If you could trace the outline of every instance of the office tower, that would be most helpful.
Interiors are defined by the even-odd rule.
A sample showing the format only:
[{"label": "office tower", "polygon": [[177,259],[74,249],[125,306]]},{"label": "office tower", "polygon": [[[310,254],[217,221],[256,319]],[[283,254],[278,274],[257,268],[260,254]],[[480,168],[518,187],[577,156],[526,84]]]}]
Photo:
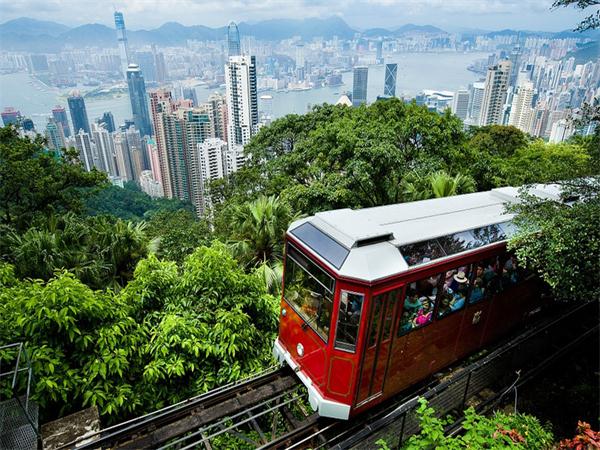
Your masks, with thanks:
[{"label": "office tower", "polygon": [[229,147],[229,151],[236,154],[230,170],[235,171],[244,164],[245,160],[243,149],[255,132],[258,124],[258,106],[256,76],[256,64],[254,56],[231,56],[225,68],[226,82],[227,112],[228,130],[227,134]]},{"label": "office tower", "polygon": [[198,101],[196,91],[194,87],[182,87],[182,98],[186,99],[191,101],[193,106],[198,106]]},{"label": "office tower", "polygon": [[149,93],[150,101],[150,107],[153,123],[156,143],[160,166],[160,181],[163,187],[164,195],[168,198],[173,198],[174,194],[171,189],[169,162],[166,146],[166,139],[164,127],[163,115],[173,112],[177,107],[171,96],[171,92],[166,90],[158,90]]},{"label": "office tower", "polygon": [[118,130],[118,132],[113,133],[113,139],[115,151],[116,169],[117,167],[118,176],[125,180],[134,180],[133,167],[129,150],[126,133]]},{"label": "office tower", "polygon": [[145,81],[149,82],[153,82],[157,81],[156,69],[155,62],[155,58],[153,52],[136,52],[133,59],[139,66],[141,71],[144,75]]},{"label": "office tower", "polygon": [[86,108],[84,99],[78,91],[73,91],[67,101],[71,117],[73,128],[74,134],[78,134],[80,130],[82,130],[89,135],[90,129]]},{"label": "office tower", "polygon": [[397,64],[386,64],[385,69],[384,92],[384,97],[395,97],[397,77]]},{"label": "office tower", "polygon": [[20,123],[22,130],[27,131],[35,131],[35,127],[33,122],[32,119],[28,118],[22,118]]},{"label": "office tower", "polygon": [[96,149],[96,153],[98,161],[97,165],[98,169],[106,173],[110,176],[117,176],[118,174],[116,167],[114,155],[115,151],[113,138],[111,133],[101,125],[97,124],[92,124],[92,136]]},{"label": "office tower", "polygon": [[47,141],[48,147],[53,150],[57,150],[58,151],[66,147],[65,138],[62,125],[52,118],[49,118],[45,130],[45,134]]},{"label": "office tower", "polygon": [[119,127],[120,131],[124,132],[128,130],[129,128],[134,127],[135,127],[135,122],[131,119],[124,119],[124,120],[123,124]]},{"label": "office tower", "polygon": [[154,58],[154,63],[156,70],[156,81],[160,83],[164,83],[167,79],[166,62],[165,64],[164,54],[160,52],[157,52],[156,46],[153,43],[152,47],[152,51]]},{"label": "office tower", "polygon": [[79,152],[79,158],[83,165],[86,171],[90,171],[96,166],[96,162],[95,153],[96,153],[94,144],[91,139],[90,134],[85,132],[81,127],[78,132],[74,135],[76,147]]},{"label": "office tower", "polygon": [[534,92],[533,83],[529,81],[526,81],[517,87],[516,93],[513,96],[508,124],[514,126],[527,133],[531,130],[533,115],[532,103]]},{"label": "office tower", "polygon": [[0,114],[2,118],[3,124],[5,126],[12,125],[16,126],[19,125],[21,119],[21,115],[19,111],[14,108],[10,107],[6,107],[2,113]]},{"label": "office tower", "polygon": [[471,85],[470,90],[470,95],[468,111],[468,117],[469,123],[476,126],[479,122],[485,89],[485,82],[476,82]]},{"label": "office tower", "polygon": [[380,37],[380,39],[376,41],[376,64],[383,64],[384,62],[382,52],[383,43],[381,39]]},{"label": "office tower", "polygon": [[126,75],[130,61],[130,58],[125,26],[124,20],[123,13],[115,11],[114,16],[117,35],[118,44],[120,53],[121,64],[122,70],[123,75]]},{"label": "office tower", "polygon": [[29,57],[29,71],[33,73],[46,72],[50,69],[49,68],[47,57],[45,54],[30,54]]},{"label": "office tower", "polygon": [[366,104],[367,100],[367,93],[368,71],[368,67],[355,67],[353,74],[353,85],[352,102],[353,106],[358,106],[362,104]]},{"label": "office tower", "polygon": [[127,78],[129,94],[135,127],[138,129],[142,136],[148,135],[148,136],[152,135],[152,127],[146,99],[147,94],[146,93],[144,78],[138,65],[134,64],[130,64],[127,70]]},{"label": "office tower", "polygon": [[305,50],[304,44],[298,43],[296,46],[296,56],[295,60],[296,64],[296,68],[304,68],[305,66],[305,61],[304,48]]},{"label": "office tower", "polygon": [[232,21],[228,26],[227,34],[228,50],[228,57],[236,56],[241,56],[241,49],[239,31],[236,23]]},{"label": "office tower", "polygon": [[503,60],[488,69],[485,84],[485,88],[479,121],[480,126],[495,124],[501,124],[503,117],[503,110],[506,98],[509,78],[511,71],[511,61]]},{"label": "office tower", "polygon": [[70,128],[69,125],[66,111],[64,107],[57,105],[52,110],[52,114],[54,121],[62,126],[64,138],[67,138],[71,136]]},{"label": "office tower", "polygon": [[469,91],[465,89],[455,91],[451,109],[454,114],[458,116],[461,120],[466,121],[468,114],[469,100],[470,98]]},{"label": "office tower", "polygon": [[110,112],[104,112],[102,118],[98,119],[98,124],[100,124],[110,133],[115,132],[116,128],[113,114]]}]

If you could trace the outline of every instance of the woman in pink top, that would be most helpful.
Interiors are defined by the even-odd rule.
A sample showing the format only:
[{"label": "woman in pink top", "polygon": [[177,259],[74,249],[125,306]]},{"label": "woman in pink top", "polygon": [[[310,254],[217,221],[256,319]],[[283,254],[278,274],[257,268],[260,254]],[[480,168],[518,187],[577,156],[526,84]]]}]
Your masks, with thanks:
[{"label": "woman in pink top", "polygon": [[424,302],[422,308],[418,311],[417,315],[414,320],[415,326],[421,326],[426,324],[430,321],[432,316],[432,312],[430,310],[430,306],[428,302]]}]

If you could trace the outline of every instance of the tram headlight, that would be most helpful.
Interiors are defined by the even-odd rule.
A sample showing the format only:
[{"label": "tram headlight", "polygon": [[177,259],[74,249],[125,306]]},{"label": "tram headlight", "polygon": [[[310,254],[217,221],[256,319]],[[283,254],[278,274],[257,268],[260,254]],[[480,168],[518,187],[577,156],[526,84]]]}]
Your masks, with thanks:
[{"label": "tram headlight", "polygon": [[303,356],[304,352],[304,348],[302,344],[300,343],[298,343],[296,348],[297,352],[297,354],[301,357]]}]

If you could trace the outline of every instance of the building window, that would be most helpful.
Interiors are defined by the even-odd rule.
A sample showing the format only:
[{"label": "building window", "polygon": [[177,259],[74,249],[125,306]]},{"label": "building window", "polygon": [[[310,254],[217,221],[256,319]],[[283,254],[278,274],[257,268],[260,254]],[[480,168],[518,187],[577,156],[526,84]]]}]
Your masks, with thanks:
[{"label": "building window", "polygon": [[284,298],[305,321],[308,325],[316,331],[324,341],[328,342],[333,303],[333,295],[335,283],[331,277],[292,246],[288,245],[286,256],[284,282]]},{"label": "building window", "polygon": [[358,335],[364,300],[364,295],[345,291],[341,291],[340,296],[339,310],[335,344],[335,348],[347,351],[354,352],[356,349]]}]

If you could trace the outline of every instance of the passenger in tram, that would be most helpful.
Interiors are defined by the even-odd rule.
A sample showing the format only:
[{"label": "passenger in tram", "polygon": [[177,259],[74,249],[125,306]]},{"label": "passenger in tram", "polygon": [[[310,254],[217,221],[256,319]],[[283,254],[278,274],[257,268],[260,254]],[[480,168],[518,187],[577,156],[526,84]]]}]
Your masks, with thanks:
[{"label": "passenger in tram", "polygon": [[422,307],[422,303],[419,298],[418,292],[414,289],[410,289],[404,303],[404,309],[409,312],[416,311]]},{"label": "passenger in tram", "polygon": [[417,328],[418,327],[424,325],[430,322],[432,317],[432,309],[429,302],[425,302],[422,307],[418,312],[413,322]]},{"label": "passenger in tram", "polygon": [[465,275],[465,268],[460,268],[458,272],[452,278],[449,288],[456,292],[462,290],[466,290],[468,287],[468,280]]},{"label": "passenger in tram", "polygon": [[413,318],[412,316],[409,312],[405,311],[402,314],[398,332],[400,336],[401,335],[404,334],[410,331],[413,327]]},{"label": "passenger in tram", "polygon": [[475,279],[473,287],[470,298],[470,303],[475,303],[483,299],[485,294],[485,290],[483,287],[483,280],[479,277]]}]

